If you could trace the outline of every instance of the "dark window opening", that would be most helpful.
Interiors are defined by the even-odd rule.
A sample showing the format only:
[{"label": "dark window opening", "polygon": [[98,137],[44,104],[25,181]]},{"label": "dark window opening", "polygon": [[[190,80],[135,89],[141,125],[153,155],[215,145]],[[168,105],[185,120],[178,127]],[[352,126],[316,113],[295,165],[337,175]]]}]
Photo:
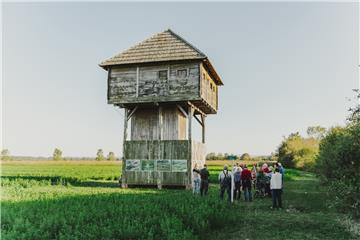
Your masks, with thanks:
[{"label": "dark window opening", "polygon": [[160,80],[168,80],[168,71],[166,70],[161,70],[163,71],[159,71],[158,74]]},{"label": "dark window opening", "polygon": [[182,78],[187,77],[187,69],[180,69],[182,70],[177,70],[177,76]]}]

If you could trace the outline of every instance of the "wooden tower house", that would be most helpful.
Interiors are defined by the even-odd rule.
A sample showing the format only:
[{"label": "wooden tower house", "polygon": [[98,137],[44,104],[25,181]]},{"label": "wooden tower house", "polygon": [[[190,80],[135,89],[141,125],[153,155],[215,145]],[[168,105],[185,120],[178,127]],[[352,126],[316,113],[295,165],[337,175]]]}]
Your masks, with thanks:
[{"label": "wooden tower house", "polygon": [[[108,103],[124,109],[124,130],[122,180],[122,188],[131,185],[154,185],[159,187],[166,186],[184,186],[191,189],[192,168],[196,163],[200,168],[205,162],[205,119],[208,114],[216,114],[218,107],[218,87],[223,84],[220,78],[206,55],[171,30],[166,30],[101,63],[101,67],[108,71],[107,94]],[[196,120],[202,128],[202,142],[195,142],[192,138],[192,119]]]}]

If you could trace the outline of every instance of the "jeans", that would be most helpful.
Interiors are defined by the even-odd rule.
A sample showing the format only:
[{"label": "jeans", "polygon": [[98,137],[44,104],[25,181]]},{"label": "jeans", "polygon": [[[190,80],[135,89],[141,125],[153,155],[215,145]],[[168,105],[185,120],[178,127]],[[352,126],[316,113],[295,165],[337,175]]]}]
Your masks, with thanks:
[{"label": "jeans", "polygon": [[194,184],[193,193],[199,194],[200,192],[200,179],[194,179]]},{"label": "jeans", "polygon": [[242,183],[244,193],[245,201],[252,201],[252,196],[251,191],[252,187],[251,180],[243,180]]},{"label": "jeans", "polygon": [[234,195],[233,193],[234,199],[239,200],[241,196],[241,182],[235,182]]},{"label": "jeans", "polygon": [[221,185],[220,188],[220,198],[223,199],[224,199],[224,194],[226,190],[228,197],[228,201],[231,202],[231,186],[225,186]]},{"label": "jeans", "polygon": [[209,186],[208,180],[201,180],[200,188],[200,192],[201,196],[206,195],[207,195],[208,191],[208,184]]},{"label": "jeans", "polygon": [[272,189],[272,196],[273,208],[278,208],[276,207],[282,208],[282,201],[281,197],[282,191],[281,189]]}]

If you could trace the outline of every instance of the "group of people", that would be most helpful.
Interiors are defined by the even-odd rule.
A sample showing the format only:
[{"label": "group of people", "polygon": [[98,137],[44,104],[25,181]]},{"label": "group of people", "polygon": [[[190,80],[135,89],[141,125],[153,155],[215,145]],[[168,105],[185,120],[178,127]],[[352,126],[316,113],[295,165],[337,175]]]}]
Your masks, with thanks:
[{"label": "group of people", "polygon": [[[252,193],[252,187],[255,191],[255,196],[266,197],[272,197],[272,201],[273,203],[272,208],[282,208],[282,200],[281,195],[282,195],[285,170],[281,164],[278,162],[273,166],[269,166],[265,163],[260,167],[255,165],[250,169],[244,164],[240,165],[237,163],[233,166],[231,172],[226,164],[223,169],[219,174],[218,178],[220,186],[220,198],[223,199],[226,191],[229,203],[231,200],[231,194],[233,194],[233,200],[240,200],[241,196],[241,188],[244,193],[244,197],[245,201],[252,201],[253,196]],[[205,163],[204,167],[200,171],[195,164],[193,171],[194,184],[193,189],[194,193],[198,193],[202,196],[208,193],[209,178],[210,174]]]}]

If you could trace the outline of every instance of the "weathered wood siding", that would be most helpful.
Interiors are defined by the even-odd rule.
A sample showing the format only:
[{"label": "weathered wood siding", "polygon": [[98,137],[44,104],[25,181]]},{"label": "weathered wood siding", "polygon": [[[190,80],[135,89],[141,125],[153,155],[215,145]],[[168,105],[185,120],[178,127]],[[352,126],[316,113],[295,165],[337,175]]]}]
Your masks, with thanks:
[{"label": "weathered wood siding", "polygon": [[[192,176],[192,168],[196,162],[200,168],[205,162],[205,148],[204,144],[186,140],[170,140],[156,141],[125,141],[125,153],[124,155],[126,164],[125,165],[126,183],[129,185],[167,185],[186,186],[189,182],[189,176]],[[189,144],[192,144],[192,151],[190,160],[188,155]],[[191,164],[187,163],[191,160]]]},{"label": "weathered wood siding", "polygon": [[213,109],[218,110],[218,87],[206,69],[204,68],[203,64],[200,65],[201,83],[200,93],[203,100],[204,99]]},{"label": "weathered wood siding", "polygon": [[[126,67],[122,66],[115,66],[110,69],[109,79],[108,102],[114,104],[126,104],[133,103],[156,102],[181,101],[196,100],[200,100],[200,88],[199,84],[200,70],[200,63],[196,62],[187,63],[167,64],[157,64],[145,66]],[[167,79],[161,80],[159,77],[159,71],[167,71]],[[187,74],[179,74],[181,70],[185,70]]]},{"label": "weathered wood siding", "polygon": [[108,96],[108,101],[112,103],[112,101],[116,100],[120,96],[124,97],[135,98],[136,96],[136,86],[137,72],[137,68],[135,67],[128,67],[126,68],[112,68],[110,71],[109,77]]},{"label": "weathered wood siding", "polygon": [[159,122],[158,109],[156,108],[140,108],[142,109],[137,109],[131,119],[131,140],[158,140],[159,138]]},{"label": "weathered wood siding", "polygon": [[131,140],[182,140],[186,139],[186,119],[176,106],[168,106],[145,108],[141,108],[137,109],[131,119]]}]

